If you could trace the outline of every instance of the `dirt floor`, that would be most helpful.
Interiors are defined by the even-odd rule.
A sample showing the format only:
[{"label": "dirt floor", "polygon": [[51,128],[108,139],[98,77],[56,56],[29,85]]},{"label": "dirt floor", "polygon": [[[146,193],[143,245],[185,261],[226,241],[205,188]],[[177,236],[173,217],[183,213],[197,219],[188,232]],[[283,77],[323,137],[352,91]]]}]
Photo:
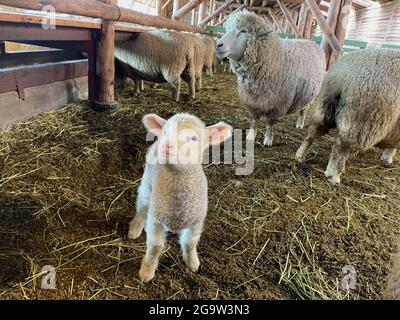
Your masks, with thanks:
[{"label": "dirt floor", "polygon": [[[198,275],[186,271],[174,235],[169,236],[155,279],[144,286],[138,279],[138,271],[145,247],[145,234],[136,241],[127,240],[127,226],[134,214],[135,193],[142,173],[146,146],[144,129],[140,121],[144,114],[154,112],[166,118],[182,110],[197,115],[209,124],[223,120],[242,130],[249,127],[247,112],[238,102],[235,75],[220,74],[212,78],[205,77],[203,90],[194,102],[173,103],[168,87],[163,85],[155,89],[146,87],[146,94],[133,98],[132,89],[124,88],[118,91],[119,108],[112,112],[94,113],[84,102],[42,115],[6,131],[0,131],[0,299],[303,299],[378,299],[388,275],[391,255],[395,252],[400,220],[400,165],[398,160],[390,167],[379,162],[380,150],[371,150],[348,161],[347,171],[340,187],[332,187],[322,174],[328,160],[334,132],[315,144],[310,155],[309,168],[300,167],[293,159],[306,131],[294,129],[295,116],[288,117],[276,127],[275,145],[271,148],[262,146],[263,130],[261,124],[255,147],[255,172],[249,176],[235,176],[235,165],[211,165],[204,168],[209,181],[209,211],[199,248],[201,266]],[[46,264],[57,267],[56,290],[41,290],[42,269]],[[356,271],[356,290],[344,290],[341,283],[346,274],[341,269],[348,266]]]}]

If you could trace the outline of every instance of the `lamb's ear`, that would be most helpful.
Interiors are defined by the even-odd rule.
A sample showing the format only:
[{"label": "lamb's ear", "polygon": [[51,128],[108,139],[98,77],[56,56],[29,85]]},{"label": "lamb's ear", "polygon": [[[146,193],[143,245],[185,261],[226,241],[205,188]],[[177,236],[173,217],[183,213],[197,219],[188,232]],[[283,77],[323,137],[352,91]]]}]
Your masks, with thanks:
[{"label": "lamb's ear", "polygon": [[166,122],[166,120],[162,118],[155,114],[148,114],[143,117],[142,121],[146,129],[151,133],[158,137],[159,136],[161,135],[162,129]]},{"label": "lamb's ear", "polygon": [[232,130],[233,130],[231,126],[223,122],[220,122],[216,124],[205,128],[208,130],[208,140],[209,144],[214,145],[221,143],[226,140],[232,136]]}]

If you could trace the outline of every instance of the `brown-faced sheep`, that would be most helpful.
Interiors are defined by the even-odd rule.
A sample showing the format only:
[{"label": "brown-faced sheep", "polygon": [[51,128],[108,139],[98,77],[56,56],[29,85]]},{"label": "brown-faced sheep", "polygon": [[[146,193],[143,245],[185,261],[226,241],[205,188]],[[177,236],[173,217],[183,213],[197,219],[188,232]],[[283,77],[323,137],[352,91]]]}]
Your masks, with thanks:
[{"label": "brown-faced sheep", "polygon": [[148,282],[154,277],[160,255],[163,249],[168,231],[179,233],[184,262],[191,271],[196,272],[200,264],[196,248],[202,232],[203,225],[207,212],[207,180],[202,167],[203,152],[211,144],[219,144],[232,135],[232,128],[223,122],[206,127],[202,121],[196,117],[188,114],[177,114],[166,121],[153,113],[144,117],[143,122],[148,131],[158,137],[157,141],[150,147],[146,157],[146,164],[142,180],[138,190],[135,218],[130,222],[128,237],[132,239],[138,238],[145,226],[147,236],[147,247],[139,273],[140,279],[144,282]]},{"label": "brown-faced sheep", "polygon": [[168,82],[173,89],[173,98],[177,101],[179,101],[181,78],[189,84],[189,97],[195,99],[195,77],[194,54],[194,47],[192,43],[186,41],[181,37],[177,37],[175,32],[160,30],[145,32],[135,34],[129,41],[117,42],[115,47],[116,69],[117,73],[134,80],[136,85],[136,93],[140,93],[140,80],[144,80],[152,82]]},{"label": "brown-faced sheep", "polygon": [[291,113],[299,112],[297,127],[302,128],[304,123],[304,117],[306,109],[318,93],[325,71],[324,54],[317,44],[310,41],[300,40],[282,40],[271,30],[263,19],[255,14],[247,11],[239,11],[230,15],[225,23],[226,33],[222,38],[217,41],[217,55],[221,58],[227,57],[230,61],[233,72],[237,75],[239,96],[241,101],[250,112],[253,118],[251,129],[248,135],[248,139],[255,139],[257,119],[266,118],[266,129],[264,145],[271,146],[273,142],[273,125],[284,116]]},{"label": "brown-faced sheep", "polygon": [[338,128],[336,141],[333,146],[331,156],[325,174],[333,184],[340,184],[340,175],[345,171],[345,163],[349,156],[359,151],[364,151],[375,146],[381,148],[386,149],[382,156],[381,160],[391,163],[396,152],[400,145],[400,51],[388,49],[364,49],[346,55],[339,60],[327,74],[323,82],[321,90],[315,101],[315,108],[307,135],[297,152],[296,157],[300,162],[305,161],[309,149],[314,139],[326,133],[332,128]]}]

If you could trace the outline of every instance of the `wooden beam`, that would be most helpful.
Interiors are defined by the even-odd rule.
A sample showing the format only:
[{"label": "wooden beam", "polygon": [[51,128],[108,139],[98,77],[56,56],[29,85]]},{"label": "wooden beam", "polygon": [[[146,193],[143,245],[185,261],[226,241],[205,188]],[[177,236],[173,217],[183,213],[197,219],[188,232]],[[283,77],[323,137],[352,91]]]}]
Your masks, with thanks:
[{"label": "wooden beam", "polygon": [[0,42],[0,54],[4,54],[6,53],[5,42],[1,41]]},{"label": "wooden beam", "polygon": [[162,9],[163,10],[165,10],[169,4],[170,4],[172,0],[168,0],[163,4]]},{"label": "wooden beam", "polygon": [[59,62],[41,65],[21,67],[16,69],[9,69],[5,71],[0,71],[0,94],[14,91],[18,91],[22,100],[24,97],[24,89],[27,88],[34,87],[51,83],[71,79],[87,76],[88,72],[88,64],[87,60],[78,60],[80,61],[66,62]]},{"label": "wooden beam", "polygon": [[[339,14],[341,5],[341,0],[331,0],[329,4],[329,6],[327,18],[327,22],[331,30],[335,31],[336,29]],[[324,52],[327,65],[328,67],[331,53],[332,53],[332,49],[328,42],[326,35],[324,35],[322,39],[321,46]]]},{"label": "wooden beam", "polygon": [[207,14],[206,10],[207,8],[207,1],[202,1],[199,6],[198,11],[198,23],[199,23],[206,18]]},{"label": "wooden beam", "polygon": [[228,7],[236,0],[229,0],[222,5],[222,6],[215,10],[212,14],[207,17],[202,21],[201,21],[199,25],[201,28],[205,26],[205,25],[216,17],[218,17],[220,13],[221,13],[228,9]]},{"label": "wooden beam", "polygon": [[267,7],[269,13],[277,28],[279,32],[284,33],[285,33],[282,26],[279,21],[277,17],[273,11],[269,6],[268,9]]},{"label": "wooden beam", "polygon": [[163,0],[156,0],[156,12],[157,16],[165,16],[163,6]]},{"label": "wooden beam", "polygon": [[289,23],[293,31],[294,31],[298,38],[302,38],[302,36],[297,27],[296,24],[293,19],[287,8],[283,2],[284,1],[278,0],[277,1],[277,2],[283,14]]},{"label": "wooden beam", "polygon": [[[216,24],[216,26],[223,25],[223,22],[224,24],[227,19],[228,19],[229,15],[226,15],[223,19]],[[242,5],[231,12],[232,13],[236,11],[239,11],[245,8],[245,5],[244,4]]]},{"label": "wooden beam", "polygon": [[177,11],[177,12],[172,15],[171,19],[176,20],[180,20],[187,14],[191,11],[196,8],[202,3],[206,0],[191,0]]},{"label": "wooden beam", "polygon": [[298,26],[299,31],[302,36],[302,38],[305,38],[305,29],[307,18],[308,8],[306,4],[307,3],[302,3],[299,15],[299,19]]},{"label": "wooden beam", "polygon": [[[94,0],[67,0],[69,1],[61,0],[0,0],[0,5],[4,5],[14,7],[33,10],[42,10],[43,2],[54,7],[57,12],[75,15],[79,15],[113,21],[119,21],[154,27],[199,33],[205,33],[204,29],[199,27],[162,17],[151,15],[114,5],[110,5]],[[55,31],[53,30],[49,30],[46,32]]]},{"label": "wooden beam", "polygon": [[178,10],[179,10],[180,6],[180,0],[173,0],[173,8],[172,15],[175,15]]},{"label": "wooden beam", "polygon": [[[338,40],[341,47],[343,47],[346,35],[347,29],[348,20],[352,6],[352,2],[355,0],[342,0],[341,5],[338,21],[336,27],[335,34]],[[338,52],[332,52],[331,56],[330,57],[328,65],[328,69],[330,69],[335,62],[339,59],[342,53],[337,51]]]},{"label": "wooden beam", "polygon": [[261,16],[265,21],[270,29],[273,30],[274,30],[273,24],[267,15],[261,15]]},{"label": "wooden beam", "polygon": [[305,0],[309,8],[313,15],[316,19],[322,31],[327,38],[328,41],[334,51],[340,51],[341,47],[334,33],[335,32],[331,30],[329,25],[324,17],[321,12],[315,0]]},{"label": "wooden beam", "polygon": [[[304,3],[307,7],[307,15],[305,27],[304,34],[304,38],[306,39],[311,39],[312,29],[314,18],[312,13],[309,9],[308,6],[304,1]],[[318,6],[321,0],[317,0],[317,4]]]},{"label": "wooden beam", "polygon": [[[100,38],[97,49],[97,56],[96,73],[98,76],[98,94],[95,101],[91,101],[95,109],[100,110],[106,110],[115,107],[117,104],[115,100],[114,90],[115,70],[114,56],[115,46],[115,36],[114,21],[104,20],[102,22],[102,28],[100,34]],[[105,4],[114,5],[117,5],[117,0],[99,0]]]}]

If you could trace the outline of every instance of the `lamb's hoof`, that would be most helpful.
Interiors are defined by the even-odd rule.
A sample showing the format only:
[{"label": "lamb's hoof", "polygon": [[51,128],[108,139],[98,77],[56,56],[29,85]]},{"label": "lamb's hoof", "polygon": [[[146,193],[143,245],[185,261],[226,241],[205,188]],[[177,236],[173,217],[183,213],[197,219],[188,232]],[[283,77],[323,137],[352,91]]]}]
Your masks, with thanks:
[{"label": "lamb's hoof", "polygon": [[332,175],[334,176],[327,175],[325,172],[326,177],[327,177],[329,182],[333,185],[336,185],[334,186],[340,185],[340,177],[338,176]]},{"label": "lamb's hoof", "polygon": [[391,158],[389,158],[384,155],[382,155],[380,159],[380,160],[386,164],[390,165],[393,164],[393,159]]},{"label": "lamb's hoof", "polygon": [[133,240],[139,238],[143,230],[144,226],[143,224],[139,223],[133,219],[129,225],[128,238]]},{"label": "lamb's hoof", "polygon": [[197,256],[195,257],[190,259],[189,258],[187,262],[186,260],[185,263],[186,265],[189,270],[195,273],[198,272],[200,264],[199,258]]},{"label": "lamb's hoof", "polygon": [[249,132],[246,137],[246,141],[253,141],[254,143],[255,138],[255,134],[253,132]]},{"label": "lamb's hoof", "polygon": [[304,127],[304,123],[296,123],[296,129],[303,129]]},{"label": "lamb's hoof", "polygon": [[305,157],[303,156],[303,152],[302,152],[299,150],[296,152],[295,159],[298,163],[303,163],[305,159],[304,159]]},{"label": "lamb's hoof", "polygon": [[273,145],[273,139],[268,137],[267,136],[264,140],[263,144],[265,145],[263,146],[270,147]]},{"label": "lamb's hoof", "polygon": [[154,278],[155,274],[154,270],[153,272],[152,272],[145,267],[141,267],[140,271],[139,272],[139,277],[142,283],[146,283],[150,281]]}]

